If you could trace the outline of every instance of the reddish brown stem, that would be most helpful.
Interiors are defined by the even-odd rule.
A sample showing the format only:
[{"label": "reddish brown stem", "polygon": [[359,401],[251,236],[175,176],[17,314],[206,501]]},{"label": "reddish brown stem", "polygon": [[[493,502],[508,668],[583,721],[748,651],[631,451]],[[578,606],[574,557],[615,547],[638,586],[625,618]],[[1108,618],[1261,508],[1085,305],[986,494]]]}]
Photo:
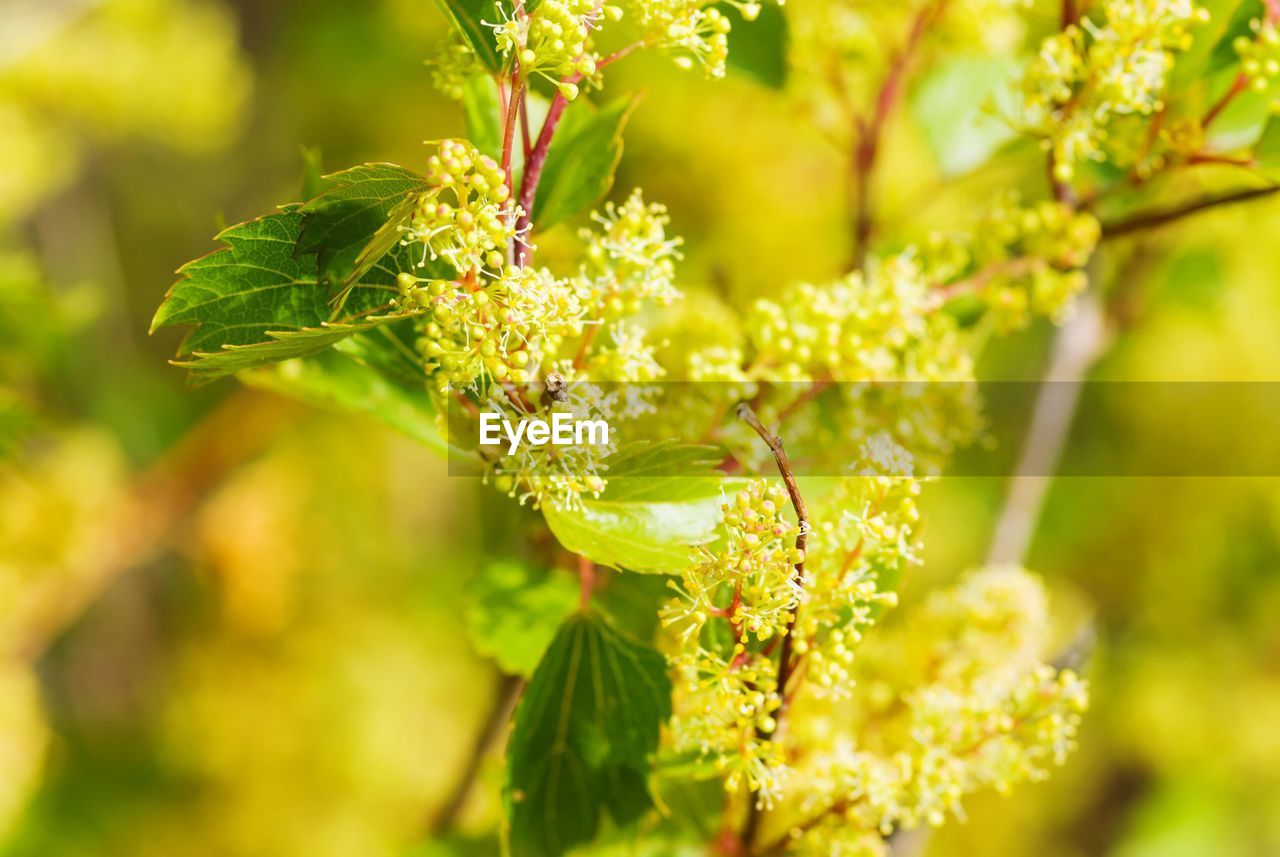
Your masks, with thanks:
[{"label": "reddish brown stem", "polygon": [[586,557],[578,555],[578,570],[580,585],[580,608],[585,611],[589,606],[592,594],[594,590],[596,581],[596,572],[594,562]]},{"label": "reddish brown stem", "polygon": [[[794,580],[798,586],[803,581],[809,525],[807,511],[781,438],[770,432],[747,403],[738,405],[738,414],[769,446],[797,516],[798,528],[795,546],[801,557],[794,567]],[[785,715],[789,696],[787,689],[794,667],[793,648],[794,630],[800,608],[797,604],[782,636],[777,675],[777,687],[781,704],[773,716],[775,732]],[[749,854],[760,824],[760,810],[753,799],[750,804],[740,840],[745,851]],[[761,733],[761,737],[768,737],[772,732]]]},{"label": "reddish brown stem", "polygon": [[853,221],[853,251],[851,269],[864,270],[866,263],[869,244],[874,228],[871,200],[871,181],[876,165],[884,126],[904,88],[907,70],[921,38],[930,23],[941,11],[945,0],[935,0],[920,10],[913,20],[903,47],[892,59],[878,94],[870,122],[859,122],[857,143],[854,148],[851,166],[851,214]]},{"label": "reddish brown stem", "polygon": [[1162,226],[1206,210],[1270,196],[1280,191],[1280,186],[1270,186],[1207,197],[1184,205],[1142,213],[1121,221],[1103,225],[1102,233],[1105,240]]},{"label": "reddish brown stem", "polygon": [[503,145],[501,159],[501,167],[505,175],[508,188],[513,187],[512,152],[519,108],[520,103],[523,97],[523,81],[517,63],[513,76],[513,83],[504,120],[504,128]]},{"label": "reddish brown stem", "polygon": [[1225,94],[1206,112],[1200,123],[1202,130],[1207,129],[1234,99],[1248,88],[1248,79],[1246,75],[1239,74]]},{"label": "reddish brown stem", "polygon": [[[532,247],[526,240],[532,219],[537,190],[555,132],[568,105],[568,100],[558,91],[553,99],[536,141],[527,157],[517,202],[521,212],[516,222],[515,259],[518,265],[525,265],[532,252]],[[598,70],[624,57],[643,45],[641,41],[618,50],[596,64]],[[583,77],[579,72],[564,78],[562,82],[577,85]]]}]

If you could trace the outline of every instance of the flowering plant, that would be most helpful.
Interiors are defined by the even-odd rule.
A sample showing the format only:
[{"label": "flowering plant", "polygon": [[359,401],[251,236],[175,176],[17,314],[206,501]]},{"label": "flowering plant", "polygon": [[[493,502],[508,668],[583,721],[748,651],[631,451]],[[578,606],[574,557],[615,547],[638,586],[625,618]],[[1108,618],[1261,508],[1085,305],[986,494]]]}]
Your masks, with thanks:
[{"label": "flowering plant", "polygon": [[[1067,321],[1088,289],[1098,247],[1211,207],[1273,192],[1269,183],[1148,208],[1151,189],[1213,164],[1266,180],[1280,158],[1280,127],[1267,113],[1280,4],[1196,4],[1188,0],[1101,0],[1092,4],[962,0],[892,4],[804,0],[787,7],[677,0],[496,2],[441,0],[452,34],[431,62],[436,84],[465,107],[468,137],[431,142],[421,170],[371,163],[324,177],[312,197],[222,233],[223,248],[184,267],[153,325],[192,325],[179,361],[200,381],[238,373],[244,380],[378,417],[467,462],[546,525],[524,553],[478,572],[505,595],[477,605],[476,646],[528,680],[507,742],[504,805],[510,853],[543,856],[637,840],[653,854],[707,846],[726,854],[886,854],[896,832],[962,815],[965,796],[1042,778],[1069,755],[1088,697],[1083,679],[1051,664],[1045,587],[1016,565],[994,565],[893,615],[903,577],[921,560],[919,497],[925,479],[980,433],[974,355],[984,338],[1044,319]],[[733,67],[774,86],[848,157],[850,264],[823,283],[775,284],[749,307],[720,307],[735,323],[722,341],[706,340],[678,282],[682,241],[670,233],[672,212],[637,191],[606,203],[633,100],[606,101],[612,65],[642,49],[669,53],[680,67],[718,79]],[[974,212],[965,231],[888,235],[876,209],[876,173],[895,113],[910,99],[947,180],[999,159],[1043,177],[1040,197],[998,194]],[[565,409],[632,423],[643,439],[564,454],[541,447],[502,457],[475,443],[482,411],[549,419]],[[801,484],[787,451],[823,448],[842,465],[837,487]],[[571,251],[543,263],[538,242],[563,222],[580,224]],[[963,116],[927,109],[939,87],[974,98]],[[545,629],[536,654],[503,631],[515,625]],[[665,399],[661,380],[691,381],[698,394]],[[735,37],[760,27],[745,59],[734,52]],[[576,598],[525,597],[577,585]],[[710,792],[710,802],[684,800],[691,789]],[[517,558],[537,573],[509,575]],[[901,385],[928,384],[924,400]]]}]

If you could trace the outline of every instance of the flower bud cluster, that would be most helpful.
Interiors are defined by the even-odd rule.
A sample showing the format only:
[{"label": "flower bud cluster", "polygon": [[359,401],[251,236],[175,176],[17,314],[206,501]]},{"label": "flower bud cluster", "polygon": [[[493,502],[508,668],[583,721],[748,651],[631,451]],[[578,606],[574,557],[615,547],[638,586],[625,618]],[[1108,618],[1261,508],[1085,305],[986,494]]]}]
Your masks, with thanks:
[{"label": "flower bud cluster", "polygon": [[679,247],[683,241],[677,237],[668,238],[665,230],[671,221],[665,206],[657,203],[646,204],[637,188],[620,207],[609,201],[602,211],[591,214],[596,227],[579,230],[584,258],[579,275],[583,300],[597,318],[611,320],[638,312],[644,301],[667,307],[680,293],[674,284],[674,262],[680,258]]},{"label": "flower bud cluster", "polygon": [[433,54],[427,61],[434,87],[448,98],[455,100],[462,100],[467,80],[483,71],[483,66],[472,48],[462,40],[456,30],[451,29],[448,37],[437,45]]},{"label": "flower bud cluster", "polygon": [[778,299],[760,299],[747,321],[748,336],[755,350],[753,368],[759,377],[790,380],[829,379],[838,381],[971,380],[972,366],[959,341],[953,319],[935,311],[938,305],[917,263],[907,254],[878,262],[867,275],[853,273],[843,280],[821,287],[804,283],[790,288]]},{"label": "flower bud cluster", "polygon": [[[703,0],[634,0],[627,7],[650,40],[660,48],[674,52],[678,66],[688,69],[700,66],[708,77],[721,78],[725,76],[728,53],[728,36],[732,22],[718,9]],[[751,0],[734,3],[747,21],[755,20],[760,10],[760,4]]]},{"label": "flower bud cluster", "polygon": [[588,78],[595,74],[599,58],[592,51],[591,32],[605,15],[616,21],[622,14],[618,7],[603,7],[594,0],[543,0],[527,13],[522,5],[505,20],[492,25],[498,48],[504,55],[515,58],[521,75],[538,74],[555,84],[566,99],[573,100],[578,94],[577,86],[562,79],[578,74]]},{"label": "flower bud cluster", "polygon": [[505,252],[514,234],[510,213],[506,205],[510,195],[502,169],[493,159],[480,153],[468,141],[447,139],[438,143],[438,151],[428,159],[426,177],[432,187],[419,196],[406,225],[402,229],[404,243],[420,243],[424,253],[419,267],[424,267],[427,259],[444,259],[462,276],[481,271],[498,271],[505,260]]},{"label": "flower bud cluster", "polygon": [[473,388],[482,377],[498,382],[524,382],[530,379],[549,354],[554,354],[567,336],[581,334],[583,311],[571,284],[542,269],[507,266],[496,279],[467,278],[459,281],[419,280],[410,274],[400,274],[401,306],[413,305],[432,310],[415,344],[440,392],[451,388]]},{"label": "flower bud cluster", "polygon": [[796,580],[795,565],[805,559],[795,544],[798,527],[787,518],[788,498],[782,487],[756,479],[722,505],[725,534],[721,550],[698,547],[697,561],[683,573],[675,598],[662,611],[663,624],[674,629],[679,647],[672,659],[681,678],[679,713],[672,724],[678,749],[695,750],[711,758],[726,772],[729,789],[747,788],[758,793],[764,804],[771,801],[781,783],[781,759],[774,744],[765,738],[775,730],[774,715],[781,703],[776,682],[776,666],[767,653],[786,634],[800,603],[802,591]]},{"label": "flower bud cluster", "polygon": [[847,699],[808,693],[793,702],[793,727],[788,752],[795,769],[783,824],[800,853],[817,853],[834,838],[854,836],[855,832],[884,835],[923,824],[940,825],[951,815],[963,817],[962,799],[982,789],[1006,791],[1019,782],[1042,779],[1053,765],[1060,765],[1074,746],[1079,720],[1087,705],[1087,686],[1072,670],[1057,670],[1038,661],[1047,606],[1042,584],[1020,568],[997,568],[974,573],[951,591],[936,594],[918,610],[908,612],[903,623],[881,629],[863,644],[852,675],[858,682]]},{"label": "flower bud cluster", "polygon": [[[544,445],[523,444],[511,454],[496,458],[492,471],[494,482],[498,489],[536,509],[547,506],[562,510],[578,510],[584,496],[599,497],[607,486],[607,458],[618,450],[617,439],[612,433],[608,439],[594,444]],[[556,413],[565,413],[578,420],[602,420],[609,424],[632,417],[646,406],[644,401],[627,397],[626,391],[604,391],[594,384],[574,383],[567,386],[562,399],[540,397],[529,387],[522,388],[527,401],[534,402],[531,412],[514,406],[506,391],[490,389],[488,399],[488,410],[501,413],[511,419],[536,418],[551,422]]]},{"label": "flower bud cluster", "polygon": [[1014,122],[1041,139],[1045,148],[1053,151],[1055,180],[1069,182],[1081,160],[1106,160],[1110,149],[1123,141],[1111,140],[1111,131],[1129,130],[1114,125],[1114,119],[1131,115],[1147,116],[1162,108],[1166,80],[1178,53],[1191,47],[1190,26],[1207,21],[1209,13],[1190,0],[1104,0],[1098,20],[1088,18],[1044,39],[1037,55],[1024,72],[1021,87],[1021,104]]},{"label": "flower bud cluster", "polygon": [[1084,268],[1102,236],[1100,226],[1093,214],[1074,211],[1070,206],[1050,200],[1024,205],[1015,194],[1000,198],[980,216],[971,235],[955,240],[935,235],[927,252],[932,274],[941,282],[965,277],[978,284],[977,292],[1003,331],[1025,327],[1033,317],[1044,316],[1061,323],[1070,313],[1074,300],[1088,284]]},{"label": "flower bud cluster", "polygon": [[[897,604],[896,592],[883,588],[896,584],[908,564],[919,562],[920,546],[914,533],[920,517],[916,502],[920,489],[920,481],[895,474],[846,479],[829,495],[824,497],[810,537],[804,583],[806,597],[795,628],[794,651],[805,659],[806,684],[815,694],[843,697],[852,693],[854,650],[882,609]],[[903,451],[882,437],[879,443],[865,443],[863,457],[869,471],[885,465],[882,445],[893,447],[899,454]],[[890,456],[889,467],[896,466],[898,455]]]},{"label": "flower bud cluster", "polygon": [[1253,89],[1258,93],[1271,93],[1271,106],[1273,111],[1280,111],[1280,92],[1276,86],[1280,81],[1280,28],[1274,20],[1254,19],[1249,23],[1255,37],[1239,36],[1233,41],[1233,47],[1241,59],[1241,71],[1248,78]]}]

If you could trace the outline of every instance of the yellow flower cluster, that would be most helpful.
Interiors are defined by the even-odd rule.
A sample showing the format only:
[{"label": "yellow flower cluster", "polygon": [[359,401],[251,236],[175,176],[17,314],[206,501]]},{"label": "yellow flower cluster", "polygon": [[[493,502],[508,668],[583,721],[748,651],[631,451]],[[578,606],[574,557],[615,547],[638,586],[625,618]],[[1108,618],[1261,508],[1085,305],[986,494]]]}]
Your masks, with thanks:
[{"label": "yellow flower cluster", "polygon": [[[703,0],[632,0],[627,8],[647,36],[648,41],[660,48],[674,52],[677,64],[683,68],[702,67],[708,77],[721,78],[725,75],[728,52],[728,36],[732,22],[714,5]],[[760,11],[760,4],[754,0],[732,3],[748,22],[756,19]]]},{"label": "yellow flower cluster", "polygon": [[745,786],[767,805],[781,788],[782,772],[778,749],[768,737],[775,728],[774,714],[781,705],[774,661],[770,655],[791,624],[804,592],[796,581],[795,566],[805,558],[795,546],[797,525],[787,518],[788,499],[781,487],[757,479],[722,506],[726,536],[719,551],[700,546],[696,561],[673,586],[678,594],[662,611],[663,624],[673,628],[680,645],[673,659],[679,679],[677,696],[681,703],[672,727],[678,749],[701,752],[726,772],[727,787],[733,792]]},{"label": "yellow flower cluster", "polygon": [[852,697],[843,700],[809,693],[796,700],[788,757],[794,759],[793,794],[769,823],[772,833],[799,853],[819,853],[830,841],[858,841],[923,824],[940,825],[951,815],[962,816],[964,797],[989,787],[1004,792],[1020,781],[1041,779],[1073,749],[1080,716],[1088,704],[1085,683],[1070,670],[1057,670],[1037,660],[1044,645],[1047,604],[1042,584],[1020,568],[1002,567],[973,573],[952,591],[937,594],[901,623],[881,629],[860,648]]},{"label": "yellow flower cluster", "polygon": [[963,281],[971,283],[1002,331],[1023,327],[1035,316],[1046,316],[1059,323],[1070,313],[1074,298],[1086,288],[1087,278],[1084,269],[1100,238],[1100,225],[1094,216],[1050,199],[1024,205],[1015,193],[999,199],[980,215],[971,234],[958,237],[934,235],[926,253],[932,275],[939,281]]},{"label": "yellow flower cluster", "polygon": [[428,159],[426,177],[432,187],[419,196],[403,236],[404,243],[421,243],[424,255],[420,267],[425,265],[426,257],[446,260],[460,275],[467,276],[487,269],[491,272],[500,270],[513,235],[512,219],[504,205],[510,196],[503,172],[498,163],[464,140],[445,139],[438,144],[438,152]]},{"label": "yellow flower cluster", "polygon": [[1190,26],[1207,21],[1208,11],[1188,0],[1105,0],[1097,20],[1086,18],[1045,39],[1023,76],[1021,104],[1015,122],[1040,138],[1046,149],[1053,151],[1055,180],[1070,181],[1081,160],[1106,160],[1113,120],[1130,115],[1148,115],[1161,108],[1167,76],[1173,65],[1175,53],[1191,47]]},{"label": "yellow flower cluster", "polygon": [[467,80],[483,71],[483,66],[470,45],[466,44],[456,30],[451,29],[448,36],[436,46],[434,54],[426,61],[431,73],[433,87],[449,98],[455,100],[462,100]]},{"label": "yellow flower cluster", "polygon": [[746,325],[753,350],[752,376],[770,380],[903,381],[972,380],[972,363],[960,343],[953,320],[937,312],[938,300],[913,256],[905,254],[877,262],[866,276],[856,272],[839,281],[821,287],[803,283],[789,288],[781,298],[757,300]]},{"label": "yellow flower cluster", "polygon": [[1248,78],[1255,91],[1262,93],[1271,92],[1271,106],[1273,111],[1280,110],[1280,95],[1275,92],[1275,87],[1280,78],[1280,29],[1274,20],[1253,19],[1249,24],[1256,37],[1239,36],[1234,40],[1233,46],[1240,57],[1242,73]]},{"label": "yellow flower cluster", "polygon": [[[604,461],[617,450],[616,438],[611,435],[590,445],[576,444],[562,446],[523,444],[509,455],[498,457],[493,464],[494,483],[498,489],[536,509],[546,506],[567,510],[579,509],[584,495],[598,497],[606,486],[607,466]],[[502,392],[490,390],[487,411],[505,414],[508,418],[536,417],[550,422],[556,413],[566,413],[579,420],[604,420],[610,423],[633,417],[648,407],[643,396],[633,396],[626,390],[611,390],[607,392],[592,383],[567,384],[562,398],[539,399],[531,414],[517,410]]]},{"label": "yellow flower cluster", "polygon": [[441,393],[452,387],[471,388],[484,376],[500,383],[508,380],[519,383],[526,381],[549,354],[554,354],[566,336],[582,333],[583,310],[570,282],[557,279],[544,269],[507,266],[496,279],[465,278],[459,281],[428,280],[421,284],[412,275],[400,274],[401,304],[431,310],[416,344]]},{"label": "yellow flower cluster", "polygon": [[526,13],[522,5],[502,22],[492,24],[498,48],[504,55],[517,57],[521,75],[538,74],[558,86],[562,95],[571,101],[579,94],[576,85],[561,80],[577,73],[589,77],[595,73],[598,59],[592,52],[591,32],[605,15],[617,21],[622,12],[616,7],[603,7],[594,0],[543,0]]},{"label": "yellow flower cluster", "polygon": [[[805,595],[795,631],[795,652],[805,658],[805,679],[815,693],[839,697],[851,694],[853,651],[882,608],[896,605],[896,593],[881,588],[896,583],[908,564],[919,561],[919,548],[914,531],[920,516],[915,502],[920,490],[920,481],[895,474],[843,480],[832,494],[822,498],[821,512],[815,516],[804,580]],[[863,445],[863,463],[868,471],[890,472],[901,450],[882,436]]]},{"label": "yellow flower cluster", "polygon": [[637,188],[620,207],[607,202],[603,211],[591,215],[596,227],[579,230],[584,257],[579,276],[585,301],[600,319],[613,319],[638,312],[642,302],[650,301],[659,306],[667,306],[680,294],[674,284],[674,263],[679,257],[680,238],[667,238],[666,229],[670,222],[666,207],[660,204],[646,204]]}]

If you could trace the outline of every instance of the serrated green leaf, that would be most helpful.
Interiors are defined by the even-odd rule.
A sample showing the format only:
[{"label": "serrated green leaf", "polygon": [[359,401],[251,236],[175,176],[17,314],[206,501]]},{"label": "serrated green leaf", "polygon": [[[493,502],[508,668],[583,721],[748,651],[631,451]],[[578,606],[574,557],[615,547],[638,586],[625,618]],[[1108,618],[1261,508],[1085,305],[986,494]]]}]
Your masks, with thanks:
[{"label": "serrated green leaf", "polygon": [[597,585],[591,597],[592,606],[608,618],[612,626],[631,639],[647,643],[653,640],[660,621],[659,610],[672,596],[669,576],[654,574],[635,574],[597,569]]},{"label": "serrated green leaf", "polygon": [[500,71],[505,65],[505,58],[498,52],[493,30],[484,24],[504,21],[501,7],[495,0],[436,0],[439,7],[463,39],[474,51],[484,66],[492,72]]},{"label": "serrated green leaf", "polygon": [[265,331],[266,341],[245,345],[224,345],[221,350],[209,352],[194,351],[185,359],[172,361],[174,365],[190,370],[195,382],[205,382],[263,365],[315,355],[349,337],[401,318],[390,316],[374,316],[355,323],[323,323],[319,327],[285,331]]},{"label": "serrated green leaf", "polygon": [[[713,540],[721,517],[720,508],[723,492],[736,489],[736,480],[714,473],[708,448],[666,442],[658,444],[637,443],[623,448],[608,459],[608,485],[599,498],[583,498],[580,507],[570,510],[546,506],[543,511],[548,524],[563,546],[604,565],[643,573],[676,574],[690,563],[692,546]],[[670,475],[681,471],[690,475]]]},{"label": "serrated green leaf", "polygon": [[532,219],[537,228],[544,229],[573,217],[589,209],[609,192],[622,152],[622,131],[636,101],[630,99],[620,99],[597,110],[584,99],[567,110],[548,153],[536,194]]},{"label": "serrated green leaf", "polygon": [[295,253],[302,216],[291,209],[226,229],[217,237],[227,246],[180,268],[181,278],[170,290],[152,322],[151,330],[178,325],[194,325],[180,346],[178,364],[192,370],[194,379],[208,380],[258,365],[314,354],[346,338],[400,318],[377,313],[379,309],[388,309],[400,257],[378,266],[354,290],[345,315],[330,322],[330,291],[315,275],[315,256]]},{"label": "serrated green leaf", "polygon": [[786,84],[788,69],[787,59],[789,34],[787,18],[780,6],[772,4],[761,5],[756,19],[750,22],[745,19],[737,6],[727,3],[719,3],[716,7],[730,20],[729,49],[726,65],[765,86],[779,89]]},{"label": "serrated green leaf", "polygon": [[671,685],[664,658],[657,652],[624,639],[596,615],[576,615],[563,625],[532,677],[517,711],[509,745],[505,800],[509,821],[509,842],[511,857],[557,857],[571,848],[592,841],[606,812],[620,825],[633,823],[653,805],[646,786],[661,727],[671,714]]},{"label": "serrated green leaf", "polygon": [[517,563],[505,561],[487,565],[469,586],[471,600],[466,613],[467,628],[477,652],[494,660],[505,673],[530,676],[555,636],[560,625],[577,607],[580,595],[578,582],[563,572],[529,569]]},{"label": "serrated green leaf", "polygon": [[[241,372],[238,377],[247,385],[290,396],[319,407],[367,416],[442,454],[447,454],[448,447],[438,431],[430,398],[422,386],[416,388],[398,382],[391,376],[336,350],[331,350],[303,359],[293,359],[274,366],[261,367]],[[366,338],[360,335],[350,341]]]},{"label": "serrated green leaf", "polygon": [[947,177],[962,175],[983,165],[1004,145],[1016,136],[1014,130],[997,116],[993,108],[1007,97],[1017,73],[1017,65],[1009,57],[975,56],[955,56],[931,69],[914,91],[911,101],[912,113],[943,175]]},{"label": "serrated green leaf", "polygon": [[401,238],[398,226],[410,215],[413,199],[429,186],[425,179],[408,169],[389,163],[373,163],[358,166],[324,177],[325,190],[300,208],[303,218],[297,249],[300,254],[314,254],[320,279],[348,286],[361,277],[396,245]]}]

